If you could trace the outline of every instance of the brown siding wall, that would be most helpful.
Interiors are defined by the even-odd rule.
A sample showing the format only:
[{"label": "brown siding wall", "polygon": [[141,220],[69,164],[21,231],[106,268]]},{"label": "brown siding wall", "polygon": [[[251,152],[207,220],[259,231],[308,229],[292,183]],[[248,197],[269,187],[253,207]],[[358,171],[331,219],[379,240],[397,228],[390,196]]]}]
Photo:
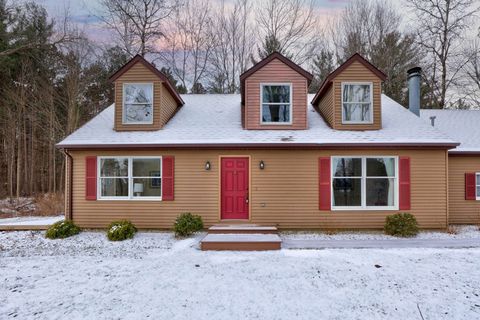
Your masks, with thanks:
[{"label": "brown siding wall", "polygon": [[[221,155],[251,156],[250,223],[277,225],[281,228],[322,228],[341,229],[382,228],[386,217],[396,211],[318,211],[318,158],[323,156],[340,155],[394,155],[411,157],[412,208],[410,212],[416,215],[421,228],[445,228],[447,219],[446,178],[446,150],[378,150],[374,151],[344,150],[233,150],[226,151],[212,150],[171,150],[169,151],[104,151],[72,151],[74,158],[73,218],[81,227],[104,227],[111,221],[122,218],[131,219],[139,228],[170,228],[176,216],[182,212],[190,211],[201,215],[207,227],[219,222],[219,160]],[[85,201],[85,159],[86,155],[175,155],[175,201]],[[207,160],[211,162],[213,168],[208,172],[203,167]],[[259,170],[259,160],[265,161],[265,170]]]},{"label": "brown siding wall", "polygon": [[168,122],[175,113],[177,109],[177,103],[174,99],[173,97],[163,85],[162,86],[162,99],[160,103],[161,107],[160,106],[161,116],[160,122],[162,127]]},{"label": "brown siding wall", "polygon": [[480,156],[456,156],[449,156],[449,212],[450,210],[449,219],[450,223],[455,224],[480,224],[480,201],[470,200],[465,200],[465,173],[480,172]]},{"label": "brown siding wall", "polygon": [[[162,81],[153,73],[141,63],[138,63],[133,66],[115,81],[115,122],[114,126],[115,130],[120,131],[151,130],[157,130],[162,127],[161,112],[162,91],[163,87]],[[122,124],[123,112],[123,83],[153,83],[154,87],[154,91],[153,120],[153,124],[142,125],[134,124]]]},{"label": "brown siding wall", "polygon": [[[381,129],[382,120],[381,117],[381,80],[361,63],[357,62],[354,62],[333,80],[334,93],[334,105],[335,111],[333,129],[350,130],[376,130]],[[342,93],[341,84],[343,82],[373,82],[373,118],[374,122],[371,124],[342,124],[342,102],[341,91]]]},{"label": "brown siding wall", "polygon": [[[249,77],[245,82],[246,89],[245,94],[245,128],[250,129],[278,129],[282,130],[289,129],[307,129],[307,80],[302,76],[279,60],[275,59]],[[260,83],[292,83],[292,97],[293,101],[292,120],[292,125],[260,125]]]},{"label": "brown siding wall", "polygon": [[70,192],[70,185],[71,185],[70,181],[71,175],[70,177],[71,166],[72,166],[70,158],[67,156],[65,156],[65,194],[64,209],[65,217],[68,218],[71,216],[70,208],[70,204],[71,200],[69,196]]},{"label": "brown siding wall", "polygon": [[333,104],[334,106],[333,96],[334,98],[333,90],[333,86],[331,86],[324,95],[321,99],[318,105],[318,110],[326,122],[332,127],[334,126],[334,111]]}]

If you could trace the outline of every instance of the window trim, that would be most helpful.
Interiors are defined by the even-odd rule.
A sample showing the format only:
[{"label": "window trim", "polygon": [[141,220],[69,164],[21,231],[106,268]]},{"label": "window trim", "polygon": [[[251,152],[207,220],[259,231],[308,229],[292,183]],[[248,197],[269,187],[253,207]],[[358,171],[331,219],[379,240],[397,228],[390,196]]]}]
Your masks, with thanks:
[{"label": "window trim", "polygon": [[[260,120],[260,125],[292,125],[293,123],[293,87],[292,83],[270,83],[266,82],[268,83],[260,83],[260,117],[259,122]],[[290,95],[289,100],[290,100],[289,105],[289,122],[264,122],[262,121],[263,117],[263,88],[266,86],[289,86],[289,91]],[[279,105],[284,104],[286,103],[267,103],[270,105]]]},{"label": "window trim", "polygon": [[[386,211],[399,211],[399,156],[379,155],[366,156],[358,155],[337,155],[335,156],[331,156],[330,161],[330,172],[331,204],[331,211],[377,211],[381,210]],[[394,206],[366,206],[366,197],[367,165],[367,160],[372,158],[391,158],[395,159],[395,175],[394,180],[395,178]],[[333,187],[334,171],[334,158],[358,158],[362,159],[362,176],[360,177],[361,181],[361,206],[336,206],[334,203],[334,191]],[[389,177],[369,177],[371,178],[393,178],[388,176]]]},{"label": "window trim", "polygon": [[[122,84],[122,124],[125,125],[152,125],[154,121],[154,83],[152,82],[126,82]],[[125,103],[125,96],[126,98],[125,89],[126,85],[150,85],[152,89],[152,120],[149,122],[138,122],[140,121],[132,122],[127,122],[126,120]],[[141,104],[137,103],[137,104],[142,105],[144,104]]]},{"label": "window trim", "polygon": [[[373,82],[358,82],[352,81],[354,82],[341,82],[341,102],[342,124],[372,124],[374,123],[373,102]],[[370,120],[368,121],[348,121],[343,119],[345,119],[344,108],[343,109],[344,101],[344,87],[347,85],[369,85],[370,89],[370,106],[371,104],[370,111]],[[353,102],[344,102],[347,103],[355,103]]]},{"label": "window trim", "polygon": [[480,172],[476,172],[475,175],[475,184],[476,200],[479,201],[480,201],[480,193],[478,193],[478,190],[480,186],[480,179],[477,178],[480,177]]},{"label": "window trim", "polygon": [[[161,194],[159,197],[153,196],[144,197],[134,196],[133,191],[133,159],[160,159],[160,170],[161,174],[160,177],[163,182],[163,156],[124,156],[116,155],[114,156],[97,156],[97,200],[120,201],[124,200],[131,201],[162,201],[162,194],[163,190],[161,188]],[[128,158],[128,196],[102,196],[101,191],[101,178],[110,178],[108,177],[101,177],[101,159],[118,159],[120,158]],[[143,178],[141,177],[134,177],[137,178]]]}]

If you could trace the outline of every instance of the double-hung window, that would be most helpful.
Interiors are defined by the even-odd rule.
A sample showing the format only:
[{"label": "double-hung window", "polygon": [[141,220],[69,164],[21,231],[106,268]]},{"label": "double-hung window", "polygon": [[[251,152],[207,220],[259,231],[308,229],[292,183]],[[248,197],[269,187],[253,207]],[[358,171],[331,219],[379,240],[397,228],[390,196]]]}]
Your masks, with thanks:
[{"label": "double-hung window", "polygon": [[292,124],[292,84],[261,84],[261,124]]},{"label": "double-hung window", "polygon": [[153,83],[125,83],[123,86],[123,124],[153,124]]},{"label": "double-hung window", "polygon": [[476,200],[480,200],[480,172],[477,172],[476,175]]},{"label": "double-hung window", "polygon": [[161,182],[162,176],[161,167],[162,157],[98,157],[98,164],[98,199],[146,199],[161,200]]},{"label": "double-hung window", "polygon": [[397,157],[332,157],[332,208],[338,210],[362,209],[369,210],[392,209],[390,210],[398,209],[398,164]]},{"label": "double-hung window", "polygon": [[372,85],[372,83],[342,83],[342,123],[360,124],[365,123],[372,123],[373,121]]}]

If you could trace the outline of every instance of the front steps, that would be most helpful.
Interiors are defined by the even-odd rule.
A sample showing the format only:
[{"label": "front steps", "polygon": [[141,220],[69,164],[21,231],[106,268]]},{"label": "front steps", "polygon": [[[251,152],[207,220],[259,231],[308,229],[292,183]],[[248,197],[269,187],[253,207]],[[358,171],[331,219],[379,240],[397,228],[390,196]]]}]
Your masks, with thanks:
[{"label": "front steps", "polygon": [[277,233],[277,228],[270,226],[248,225],[217,225],[209,228],[207,236],[201,240],[201,250],[213,250],[254,251],[277,250],[281,250],[281,240]]}]

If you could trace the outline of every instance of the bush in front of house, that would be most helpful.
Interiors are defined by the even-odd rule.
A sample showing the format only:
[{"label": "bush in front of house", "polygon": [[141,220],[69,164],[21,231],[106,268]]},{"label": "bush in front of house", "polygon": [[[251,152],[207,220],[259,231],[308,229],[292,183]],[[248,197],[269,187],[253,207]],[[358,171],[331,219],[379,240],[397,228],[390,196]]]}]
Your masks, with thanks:
[{"label": "bush in front of house", "polygon": [[110,224],[107,231],[107,238],[111,241],[122,241],[124,240],[133,238],[137,230],[133,223],[127,220],[121,220],[119,221],[115,221]]},{"label": "bush in front of house", "polygon": [[45,236],[46,238],[53,239],[61,239],[69,237],[77,234],[80,232],[80,228],[77,226],[71,221],[67,220],[63,220],[55,223],[47,229]]},{"label": "bush in front of house", "polygon": [[177,218],[174,224],[174,231],[176,236],[185,237],[203,229],[203,223],[202,218],[198,215],[194,215],[188,212],[187,213],[183,213],[179,216]]},{"label": "bush in front of house", "polygon": [[418,225],[416,218],[412,214],[406,213],[398,213],[388,216],[387,216],[384,228],[385,233],[389,235],[400,237],[413,237],[417,235],[419,230]]}]

